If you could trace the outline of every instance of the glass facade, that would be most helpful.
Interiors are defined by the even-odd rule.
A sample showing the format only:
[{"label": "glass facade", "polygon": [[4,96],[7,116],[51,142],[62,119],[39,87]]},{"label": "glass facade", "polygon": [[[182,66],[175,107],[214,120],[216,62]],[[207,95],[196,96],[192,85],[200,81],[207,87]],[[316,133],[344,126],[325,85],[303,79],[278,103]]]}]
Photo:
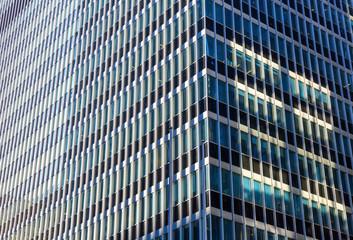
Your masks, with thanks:
[{"label": "glass facade", "polygon": [[[13,1],[0,3],[0,235],[4,239],[175,239],[268,239],[353,239],[353,108],[352,62],[353,54],[353,0],[64,0]],[[202,161],[201,141],[204,140],[205,157]]]}]

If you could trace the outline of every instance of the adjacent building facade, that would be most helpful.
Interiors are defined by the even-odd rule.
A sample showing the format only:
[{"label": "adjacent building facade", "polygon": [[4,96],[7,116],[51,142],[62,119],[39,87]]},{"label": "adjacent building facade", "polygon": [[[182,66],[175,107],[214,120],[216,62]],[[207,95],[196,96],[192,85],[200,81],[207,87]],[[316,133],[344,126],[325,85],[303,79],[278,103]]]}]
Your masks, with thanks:
[{"label": "adjacent building facade", "polygon": [[353,51],[353,10],[351,0],[88,0],[40,0],[10,1],[0,2],[0,238],[9,239],[222,239],[353,239],[353,103],[352,65]]}]

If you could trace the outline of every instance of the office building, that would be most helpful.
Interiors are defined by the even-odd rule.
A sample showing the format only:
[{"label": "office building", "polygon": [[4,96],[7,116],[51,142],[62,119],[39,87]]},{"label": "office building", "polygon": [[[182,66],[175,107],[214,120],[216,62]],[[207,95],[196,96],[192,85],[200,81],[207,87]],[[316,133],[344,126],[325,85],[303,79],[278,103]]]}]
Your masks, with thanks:
[{"label": "office building", "polygon": [[0,237],[7,239],[208,239],[353,239],[353,234],[353,121],[352,106],[353,10],[351,0],[105,0],[22,1],[11,0],[0,2]]}]

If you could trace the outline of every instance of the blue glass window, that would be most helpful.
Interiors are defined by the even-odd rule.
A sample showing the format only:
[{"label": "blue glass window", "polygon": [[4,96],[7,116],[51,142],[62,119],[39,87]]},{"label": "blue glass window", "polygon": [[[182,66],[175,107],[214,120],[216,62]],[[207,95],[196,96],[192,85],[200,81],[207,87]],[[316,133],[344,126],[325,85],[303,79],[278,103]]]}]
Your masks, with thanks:
[{"label": "blue glass window", "polygon": [[242,33],[242,20],[241,16],[237,15],[239,14],[234,13],[235,30],[236,32],[241,33]]},{"label": "blue glass window", "polygon": [[229,105],[235,107],[236,107],[235,94],[235,87],[231,85],[228,85],[229,101]]},{"label": "blue glass window", "polygon": [[207,55],[208,55],[214,58],[215,56],[215,51],[214,42],[215,40],[211,37],[207,35],[206,40],[206,51]]},{"label": "blue glass window", "polygon": [[225,218],[223,222],[224,226],[224,239],[233,239],[232,232],[232,221],[226,219]]},{"label": "blue glass window", "polygon": [[267,162],[268,162],[267,155],[267,141],[266,141],[262,139],[261,140],[261,151],[262,161]]},{"label": "blue glass window", "polygon": [[251,184],[251,180],[249,178],[245,177],[243,177],[244,193],[244,199],[249,202],[252,202],[252,197]]},{"label": "blue glass window", "polygon": [[220,5],[216,3],[215,6],[216,17],[216,21],[222,24],[224,24],[223,17],[224,13],[223,15],[223,9],[221,5],[220,7]]},{"label": "blue glass window", "polygon": [[253,36],[253,40],[257,42],[260,42],[260,33],[259,26],[253,23],[252,24]]},{"label": "blue glass window", "polygon": [[208,82],[207,80],[208,86],[207,85],[208,89],[208,96],[213,97],[215,99],[217,99],[217,80],[214,78],[210,76],[208,76]]},{"label": "blue glass window", "polygon": [[248,137],[247,133],[243,132],[241,132],[241,143],[242,153],[247,154],[248,154],[249,149],[248,142]]},{"label": "blue glass window", "polygon": [[261,183],[255,180],[254,181],[254,187],[255,203],[258,205],[262,205],[262,196]]},{"label": "blue glass window", "polygon": [[272,197],[271,186],[266,184],[264,186],[265,200],[265,204],[267,208],[271,208],[272,210],[273,206],[272,201]]},{"label": "blue glass window", "polygon": [[285,207],[286,214],[288,214],[292,215],[292,211],[291,194],[289,192],[285,191],[283,192]]},{"label": "blue glass window", "polygon": [[245,106],[245,92],[239,89],[238,92],[239,104],[239,108],[244,111],[246,111]]},{"label": "blue glass window", "polygon": [[301,206],[301,200],[300,196],[299,196],[295,194],[293,194],[294,199],[294,203],[295,215],[296,217],[302,219]]},{"label": "blue glass window", "polygon": [[232,195],[231,194],[231,189],[230,172],[228,170],[222,169],[222,190],[224,194]]},{"label": "blue glass window", "polygon": [[233,181],[233,193],[234,197],[241,199],[242,197],[241,179],[241,177],[239,174],[233,173],[232,173]]},{"label": "blue glass window", "polygon": [[257,140],[258,138],[252,135],[251,136],[251,142],[252,154],[253,158],[259,158],[257,146]]},{"label": "blue glass window", "polygon": [[226,27],[231,28],[229,29],[233,29],[233,25],[232,12],[227,9],[225,9],[225,21]]},{"label": "blue glass window", "polygon": [[217,239],[220,235],[221,237],[221,222],[219,217],[212,215],[212,239]]},{"label": "blue glass window", "polygon": [[249,94],[248,95],[248,103],[249,113],[253,115],[255,115],[255,99],[253,95]]},{"label": "blue glass window", "polygon": [[234,150],[239,151],[238,138],[238,133],[237,129],[231,127],[231,148]]},{"label": "blue glass window", "polygon": [[243,18],[244,28],[244,33],[245,37],[249,38],[249,39],[253,38],[251,36],[251,25],[249,21],[250,20],[244,19]]},{"label": "blue glass window", "polygon": [[281,212],[283,211],[282,207],[282,203],[281,190],[277,188],[274,188],[275,198],[275,202],[276,210]]},{"label": "blue glass window", "polygon": [[218,89],[219,101],[226,103],[227,103],[227,92],[226,85],[228,85],[224,82],[220,80],[218,82]]},{"label": "blue glass window", "polygon": [[218,143],[218,132],[217,121],[210,118],[209,121],[209,131],[210,141],[212,141],[216,143]]},{"label": "blue glass window", "polygon": [[220,141],[221,145],[226,147],[230,146],[228,144],[228,129],[227,125],[226,125],[222,123],[220,123]]},{"label": "blue glass window", "polygon": [[205,6],[206,12],[206,16],[212,19],[214,19],[213,12],[213,1],[211,0],[206,0]]},{"label": "blue glass window", "polygon": [[217,59],[222,62],[224,63],[225,61],[225,48],[224,43],[221,42],[217,40]]},{"label": "blue glass window", "polygon": [[216,191],[220,191],[219,176],[219,168],[212,165],[208,165],[210,166],[210,183],[211,189]]},{"label": "blue glass window", "polygon": [[234,67],[234,62],[233,64],[234,58],[234,53],[233,48],[227,45],[226,44],[227,48],[227,65],[229,65],[233,67]]}]

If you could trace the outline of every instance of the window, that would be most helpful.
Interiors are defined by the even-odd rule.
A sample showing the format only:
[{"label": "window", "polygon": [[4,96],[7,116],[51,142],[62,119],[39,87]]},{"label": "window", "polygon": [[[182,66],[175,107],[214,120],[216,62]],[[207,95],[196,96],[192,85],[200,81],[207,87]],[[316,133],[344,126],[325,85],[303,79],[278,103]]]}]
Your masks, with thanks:
[{"label": "window", "polygon": [[194,196],[198,194],[198,171],[194,171],[196,172],[191,173],[190,177],[191,179],[191,190],[192,196]]},{"label": "window", "polygon": [[290,161],[291,170],[293,173],[297,173],[297,167],[298,169],[296,156],[297,154],[295,152],[291,151],[289,151],[289,155]]},{"label": "window", "polygon": [[262,202],[262,196],[261,183],[255,180],[254,181],[254,192],[255,202],[257,205],[261,205],[261,207],[263,203]]},{"label": "window", "polygon": [[224,63],[225,61],[225,47],[224,43],[221,42],[217,40],[217,59],[222,62]]},{"label": "window", "polygon": [[259,26],[253,23],[252,24],[253,36],[253,40],[257,42],[260,42],[260,35]]},{"label": "window", "polygon": [[284,191],[283,190],[284,202],[285,206],[285,210],[286,214],[292,215],[292,200],[290,192]]},{"label": "window", "polygon": [[252,197],[251,184],[251,180],[249,178],[245,177],[243,177],[244,193],[244,199],[247,201],[252,202]]},{"label": "window", "polygon": [[260,240],[265,240],[265,232],[263,230],[259,229],[257,229],[257,239]]},{"label": "window", "polygon": [[206,12],[206,16],[212,19],[214,19],[213,14],[213,1],[211,0],[206,0],[205,5]]},{"label": "window", "polygon": [[265,204],[267,208],[271,208],[272,210],[273,206],[272,203],[272,199],[271,186],[266,184],[264,184],[265,201]]},{"label": "window", "polygon": [[234,52],[233,48],[227,45],[226,44],[227,58],[227,65],[231,65],[229,66],[234,67]]},{"label": "window", "polygon": [[301,200],[300,196],[299,196],[295,194],[293,194],[294,201],[294,205],[295,215],[296,217],[302,219],[301,206]]},{"label": "window", "polygon": [[210,118],[209,121],[209,129],[210,141],[212,141],[216,143],[218,143],[218,132],[217,121],[214,120]]},{"label": "window", "polygon": [[258,109],[259,117],[263,119],[265,119],[264,108],[264,101],[262,99],[258,98]]},{"label": "window", "polygon": [[213,97],[215,99],[217,99],[217,80],[214,78],[210,76],[208,76],[207,78],[208,82],[207,80],[208,87],[207,85],[208,89],[208,96]]},{"label": "window", "polygon": [[245,108],[245,92],[239,89],[238,92],[239,104],[239,108],[244,111],[246,111]]},{"label": "window", "polygon": [[211,167],[209,167],[210,171],[210,183],[211,189],[216,191],[220,191],[219,176],[219,168],[212,165],[208,165]]},{"label": "window", "polygon": [[234,197],[241,199],[242,197],[241,180],[241,176],[239,174],[233,173],[232,172],[233,184],[233,193]]},{"label": "window", "polygon": [[207,35],[206,40],[206,51],[207,55],[212,56],[210,57],[215,57],[214,43],[214,39],[211,37]]},{"label": "window", "polygon": [[199,234],[199,221],[197,220],[191,223],[191,239],[199,240],[200,239]]},{"label": "window", "polygon": [[241,16],[237,15],[239,14],[234,13],[235,30],[236,32],[241,33],[242,33],[242,23],[241,25],[242,20]]},{"label": "window", "polygon": [[283,128],[284,126],[283,113],[283,109],[281,107],[277,106],[276,107],[277,122],[278,126]]},{"label": "window", "polygon": [[238,141],[238,133],[237,129],[231,127],[231,148],[234,150],[239,150]]},{"label": "window", "polygon": [[248,104],[249,112],[250,114],[255,115],[255,103],[254,96],[250,94],[248,94]]},{"label": "window", "polygon": [[189,228],[189,225],[188,224],[182,227],[182,239],[189,240],[189,230],[190,232]]},{"label": "window", "polygon": [[227,9],[225,9],[225,15],[224,13],[225,18],[225,22],[226,26],[227,27],[231,29],[233,29],[233,25],[232,12]]},{"label": "window", "polygon": [[281,212],[283,211],[282,207],[282,203],[281,190],[277,188],[274,188],[275,198],[275,207],[277,211]]},{"label": "window", "polygon": [[224,146],[228,147],[228,129],[227,125],[226,125],[222,123],[220,123],[220,143],[223,147]]},{"label": "window", "polygon": [[211,214],[212,222],[211,220],[212,224],[212,239],[217,239],[220,235],[221,237],[221,222],[219,217],[212,215]]},{"label": "window", "polygon": [[225,219],[223,221],[224,229],[223,236],[224,234],[224,239],[233,239],[232,232],[232,221]]},{"label": "window", "polygon": [[241,132],[241,143],[242,153],[249,155],[248,154],[249,149],[248,142],[248,137],[247,133],[243,132]]},{"label": "window", "polygon": [[268,121],[272,123],[274,123],[273,118],[273,105],[269,102],[267,102],[267,107]]},{"label": "window", "polygon": [[179,179],[177,182],[176,180],[173,184],[173,197],[174,197],[173,201],[173,205],[175,205],[179,203]]},{"label": "window", "polygon": [[227,92],[226,85],[228,85],[224,82],[220,80],[218,82],[218,89],[219,101],[226,103],[227,103]]},{"label": "window", "polygon": [[244,238],[243,233],[243,224],[241,224],[236,222],[234,223],[235,227],[234,225],[235,231],[235,236],[239,237],[238,238],[238,239],[242,239]]},{"label": "window", "polygon": [[253,158],[257,158],[260,156],[258,156],[257,141],[257,137],[256,137],[252,135],[251,136],[251,142],[252,154]]},{"label": "window", "polygon": [[261,140],[261,153],[262,161],[267,162],[268,162],[267,153],[267,141],[266,141],[262,139]]},{"label": "window", "polygon": [[347,213],[347,221],[350,235],[353,235],[353,225],[352,214]]},{"label": "window", "polygon": [[237,50],[236,52],[237,66],[238,69],[244,71],[244,61],[242,52],[241,52]]},{"label": "window", "polygon": [[182,181],[183,188],[182,191],[183,191],[182,196],[182,200],[184,201],[188,199],[188,178],[187,176],[183,178]]},{"label": "window", "polygon": [[229,101],[229,105],[233,107],[236,107],[235,94],[235,87],[231,85],[228,85],[228,89]]},{"label": "window", "polygon": [[188,150],[188,131],[184,131],[182,134],[182,153],[186,153]]},{"label": "window", "polygon": [[231,194],[230,192],[231,190],[230,172],[228,170],[222,169],[222,190],[224,194],[232,195]]},{"label": "window", "polygon": [[246,232],[247,240],[255,240],[254,228],[249,226],[246,226]]},{"label": "window", "polygon": [[244,29],[244,33],[245,37],[249,38],[250,39],[252,38],[251,35],[252,37],[251,32],[251,25],[249,21],[249,20],[243,18]]},{"label": "window", "polygon": [[311,218],[309,204],[308,199],[303,198],[303,205],[304,217],[306,221],[311,221]]},{"label": "window", "polygon": [[222,25],[224,24],[223,17],[224,13],[223,15],[223,10],[222,6],[221,6],[217,4],[215,4],[216,20],[218,22],[222,24]]}]

